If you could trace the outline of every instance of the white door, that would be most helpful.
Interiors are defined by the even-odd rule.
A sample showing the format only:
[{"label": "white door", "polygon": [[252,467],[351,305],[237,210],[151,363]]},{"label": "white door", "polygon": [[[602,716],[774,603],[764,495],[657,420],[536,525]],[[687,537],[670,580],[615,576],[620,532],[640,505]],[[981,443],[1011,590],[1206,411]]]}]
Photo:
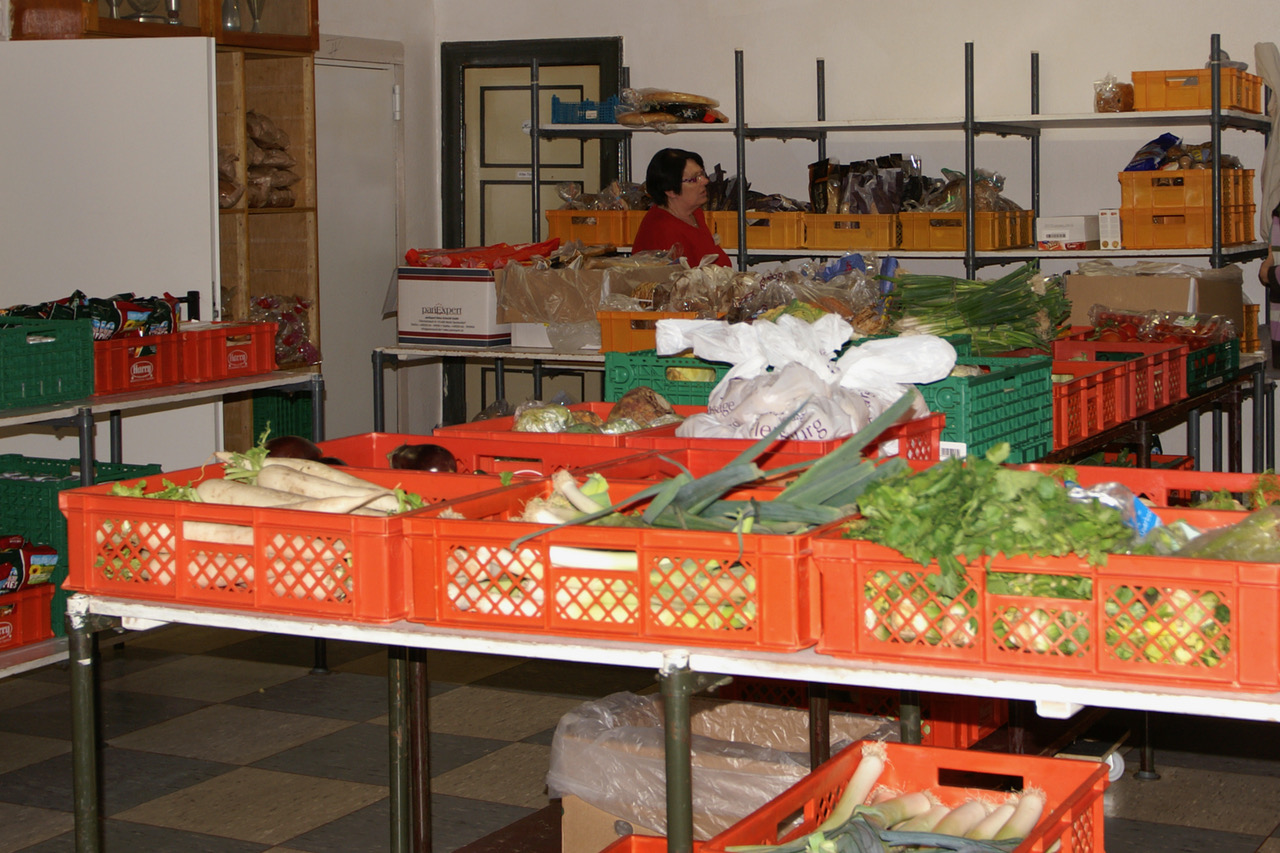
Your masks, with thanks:
[{"label": "white door", "polygon": [[[337,437],[372,431],[373,419],[371,353],[375,346],[390,346],[396,343],[396,316],[383,317],[384,298],[398,259],[397,213],[398,199],[394,66],[316,58],[317,189],[322,358],[326,391],[325,436]],[[388,423],[396,424],[394,406],[395,392],[388,392]],[[393,388],[394,377],[389,371],[386,382]]]}]

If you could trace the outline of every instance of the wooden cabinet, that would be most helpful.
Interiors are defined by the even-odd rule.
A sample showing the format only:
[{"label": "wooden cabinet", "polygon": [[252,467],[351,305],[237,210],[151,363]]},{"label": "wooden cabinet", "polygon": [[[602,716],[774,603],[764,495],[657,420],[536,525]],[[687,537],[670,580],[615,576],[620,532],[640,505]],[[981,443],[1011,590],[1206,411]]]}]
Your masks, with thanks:
[{"label": "wooden cabinet", "polygon": [[71,38],[90,36],[180,36],[203,35],[215,38],[219,45],[314,53],[318,46],[318,0],[12,0],[12,39]]}]

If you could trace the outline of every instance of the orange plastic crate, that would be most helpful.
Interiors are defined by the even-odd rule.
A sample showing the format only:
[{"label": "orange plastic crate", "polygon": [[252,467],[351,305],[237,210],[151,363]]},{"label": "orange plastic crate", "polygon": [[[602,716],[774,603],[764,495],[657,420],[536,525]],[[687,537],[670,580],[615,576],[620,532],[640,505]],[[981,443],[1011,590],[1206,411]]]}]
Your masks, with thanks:
[{"label": "orange plastic crate", "polygon": [[643,455],[645,451],[619,447],[522,442],[513,438],[497,439],[454,436],[381,433],[367,433],[319,442],[319,446],[326,456],[331,456],[352,467],[373,468],[389,468],[389,455],[403,444],[436,444],[448,450],[455,458],[458,473],[515,474],[526,477],[549,476],[560,468],[575,470],[598,466],[616,460]]},{"label": "orange plastic crate", "polygon": [[[635,834],[629,834],[621,837],[607,846],[602,853],[667,853],[667,839],[663,836],[654,836]],[[701,853],[704,847],[704,842],[693,840],[692,844],[691,853]]]},{"label": "orange plastic crate", "polygon": [[629,246],[634,243],[635,237],[637,236],[639,228],[648,210],[627,210],[624,215],[624,226],[625,244]]},{"label": "orange plastic crate", "polygon": [[[961,212],[910,211],[897,214],[901,225],[901,249],[921,251],[932,250],[963,250],[965,246],[965,214]],[[1012,220],[1002,212],[981,212],[976,212],[975,249],[984,251],[1008,248],[1011,244],[1010,228]]]},{"label": "orange plastic crate", "polygon": [[[551,484],[544,481],[513,486],[449,505],[465,519],[440,518],[433,508],[404,519],[411,563],[412,621],[506,631],[721,647],[792,651],[811,646],[818,636],[808,563],[810,535],[785,536],[642,528],[579,526],[551,530],[512,549],[512,540],[547,527],[516,520],[529,500],[548,496]],[[562,548],[588,549],[635,557],[638,571],[584,566],[580,556]],[[633,481],[612,481],[610,495],[616,501],[651,484]],[[744,489],[732,497],[769,500],[776,490]]]},{"label": "orange plastic crate", "polygon": [[[1132,76],[1134,87],[1134,108],[1138,111],[1188,110],[1208,110],[1212,108],[1211,69],[1159,71],[1133,71]],[[1262,78],[1234,68],[1222,67],[1220,71],[1220,104],[1222,109],[1256,113],[1262,112]]]},{"label": "orange plastic crate", "polygon": [[1148,413],[1186,398],[1186,363],[1189,352],[1187,345],[1134,342],[1101,342],[1072,340],[1058,340],[1053,343],[1053,357],[1057,361],[1109,362],[1123,364],[1126,370],[1127,419]]},{"label": "orange plastic crate", "polygon": [[[886,455],[901,455],[913,461],[938,461],[940,457],[940,441],[946,418],[944,413],[932,413],[925,417],[892,426],[884,431],[879,438],[865,449],[864,455],[874,455],[883,448],[890,449],[889,442],[898,441],[896,452]],[[751,439],[684,438],[672,434],[632,433],[625,443],[632,448],[665,451],[685,448],[717,451],[736,456],[755,442]],[[781,439],[770,445],[771,452],[810,458],[825,455],[843,443],[848,438],[830,439],[804,436]],[[699,411],[706,411],[706,407],[700,407]]]},{"label": "orange plastic crate", "polygon": [[[627,439],[642,436],[674,435],[676,424],[627,433],[611,434],[589,433],[541,433],[513,431],[514,415],[437,428],[432,435],[502,439],[533,443],[555,443],[571,445],[591,445],[605,447],[616,447],[631,446]],[[603,402],[588,402],[569,405],[570,410],[590,411],[605,419],[615,404]],[[706,410],[704,406],[673,406],[677,414],[685,416]]]},{"label": "orange plastic crate", "polygon": [[54,634],[51,623],[51,608],[55,585],[51,582],[26,587],[0,596],[0,650],[6,650],[52,638]]},{"label": "orange plastic crate", "polygon": [[601,329],[601,352],[631,352],[656,349],[656,322],[661,319],[693,319],[697,317],[697,312],[615,311],[598,311],[597,316]]},{"label": "orange plastic crate", "polygon": [[[1124,249],[1159,249],[1204,248],[1212,246],[1212,206],[1188,207],[1157,210],[1144,210],[1122,207],[1120,212]],[[1251,232],[1245,221],[1251,220],[1254,205],[1223,206],[1220,233],[1221,242],[1226,246],[1243,243]]]},{"label": "orange plastic crate", "polygon": [[196,383],[271,372],[276,368],[275,351],[276,324],[272,322],[256,323],[216,323],[184,325],[178,334],[182,349],[182,381]]},{"label": "orange plastic crate", "polygon": [[627,215],[631,211],[619,210],[583,210],[564,209],[543,211],[548,225],[547,238],[559,238],[564,242],[576,240],[588,245],[608,244],[622,245],[629,241]]},{"label": "orange plastic crate", "polygon": [[[59,505],[68,519],[69,576],[64,588],[88,593],[283,614],[294,614],[363,622],[389,622],[407,615],[403,525],[410,514],[386,517],[344,515],[284,509],[264,509],[112,495],[110,483],[60,492]],[[438,474],[389,469],[364,471],[362,476],[376,483],[420,494],[427,502],[441,502],[501,487],[498,478],[461,474]],[[183,484],[220,476],[221,468],[209,467],[167,472],[162,479]],[[145,477],[148,493],[162,489],[161,476]],[[203,522],[219,525],[211,531],[191,527]]]},{"label": "orange plastic crate", "polygon": [[[1280,564],[1118,555],[1108,555],[1106,566],[1091,566],[1080,557],[1003,557],[968,565],[964,588],[951,600],[935,593],[936,563],[923,567],[892,549],[865,541],[844,539],[838,530],[826,530],[813,537],[814,562],[820,574],[822,626],[818,652],[865,661],[966,666],[985,671],[1120,683],[1176,684],[1231,691],[1274,692],[1280,685],[1280,650],[1275,627],[1280,616]],[[1078,599],[998,594],[987,589],[992,572],[1081,577],[1088,580],[1088,599]],[[1182,509],[1156,509],[1166,521],[1181,517],[1204,529],[1241,521],[1246,514]]]},{"label": "orange plastic crate", "polygon": [[[1121,483],[1154,506],[1168,507],[1185,503],[1198,493],[1224,491],[1234,494],[1248,494],[1259,484],[1259,474],[1232,472],[1207,472],[1184,468],[1169,468],[1165,467],[1137,468],[1110,466],[1070,466],[1075,481],[1086,487],[1108,482]],[[1026,468],[1052,474],[1063,466],[1033,463]]]},{"label": "orange plastic crate", "polygon": [[819,214],[805,213],[804,218],[804,247],[812,249],[837,250],[887,250],[899,248],[902,244],[902,227],[897,214]]},{"label": "orange plastic crate", "polygon": [[[1054,450],[1061,449],[1131,419],[1128,410],[1128,396],[1126,392],[1126,370],[1124,366],[1097,362],[1054,361],[1053,366]],[[1069,381],[1059,382],[1057,378],[1064,375],[1070,376]]]},{"label": "orange plastic crate", "polygon": [[[1000,699],[925,693],[920,695],[921,717],[921,745],[965,749],[994,732],[1008,721],[1008,701]],[[808,709],[808,684],[803,682],[735,675],[732,682],[717,689],[717,698]],[[829,685],[828,689],[829,711],[892,717],[900,717],[900,691],[878,688]]]},{"label": "orange plastic crate", "polygon": [[[746,221],[747,243],[749,249],[798,249],[804,245],[804,215],[800,212],[779,212],[747,211],[744,215]],[[727,250],[738,248],[738,211],[710,211],[705,214],[709,225],[717,237],[722,248]]]},{"label": "orange plastic crate", "polygon": [[[1178,210],[1182,208],[1209,207],[1213,202],[1213,172],[1208,169],[1181,169],[1154,171],[1125,171],[1117,174],[1121,187],[1121,208],[1128,208],[1135,211]],[[1225,169],[1221,171],[1222,181],[1221,201],[1224,206],[1251,203],[1254,170]]]},{"label": "orange plastic crate", "polygon": [[150,336],[128,336],[94,342],[94,393],[100,395],[145,390],[176,384],[182,382],[181,347],[179,335],[175,333]]},{"label": "orange plastic crate", "polygon": [[[993,753],[886,742],[888,758],[878,784],[900,792],[927,790],[945,804],[953,807],[977,795],[994,803],[1004,801],[1009,791],[1033,787],[1043,789],[1046,799],[1045,809],[1033,830],[1013,851],[1019,853],[1054,849],[1064,853],[1101,853],[1104,848],[1104,793],[1107,786],[1107,767],[1102,763],[1001,753]],[[722,851],[735,846],[765,845],[794,840],[813,832],[832,811],[860,762],[864,741],[851,744],[759,810],[706,842],[705,851]]]}]

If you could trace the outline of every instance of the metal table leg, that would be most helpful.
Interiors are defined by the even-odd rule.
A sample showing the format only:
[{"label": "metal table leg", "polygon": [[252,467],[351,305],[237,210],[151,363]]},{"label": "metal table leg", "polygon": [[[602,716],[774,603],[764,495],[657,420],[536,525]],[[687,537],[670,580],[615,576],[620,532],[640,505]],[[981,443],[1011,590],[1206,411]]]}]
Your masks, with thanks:
[{"label": "metal table leg", "polygon": [[1226,413],[1227,419],[1227,470],[1233,472],[1243,472],[1242,426],[1243,422],[1242,414],[1244,391],[1237,385],[1229,395],[1229,406]]},{"label": "metal table leg", "polygon": [[495,400],[505,400],[505,370],[504,359],[500,358],[494,358]]},{"label": "metal table leg", "polygon": [[1197,408],[1189,411],[1187,415],[1187,450],[1189,455],[1193,457],[1195,469],[1199,470],[1201,466],[1201,426],[1200,422],[1201,410]]},{"label": "metal table leg", "polygon": [[325,425],[323,401],[324,382],[323,375],[319,373],[313,373],[310,380],[310,392],[312,412],[312,441],[317,442],[323,441],[325,437]]},{"label": "metal table leg", "polygon": [[99,750],[100,744],[97,705],[97,650],[96,631],[102,629],[103,619],[89,615],[85,604],[74,597],[68,604],[66,618],[69,649],[71,713],[72,723],[73,799],[75,819],[75,853],[102,853],[103,843]]},{"label": "metal table leg", "polygon": [[109,459],[112,463],[119,464],[123,462],[122,439],[122,413],[117,410],[109,413]]},{"label": "metal table leg", "polygon": [[416,853],[431,853],[431,818],[430,797],[428,679],[425,650],[414,649],[409,651],[408,664],[408,690],[409,706],[407,718],[410,727],[411,801],[412,850]]},{"label": "metal table leg", "polygon": [[542,381],[543,377],[542,370],[542,364],[540,360],[534,359],[532,365],[533,396],[535,400],[542,400]]},{"label": "metal table leg", "polygon": [[900,690],[900,706],[899,713],[901,742],[909,744],[920,744],[922,739],[922,717],[919,694],[917,690]]},{"label": "metal table leg", "polygon": [[[1265,444],[1266,470],[1275,470],[1275,412],[1274,408],[1275,402],[1275,384],[1271,382],[1265,382]],[[1255,461],[1255,471],[1262,471]]]},{"label": "metal table leg", "polygon": [[1251,458],[1253,472],[1261,472],[1263,468],[1261,461],[1267,450],[1265,439],[1267,432],[1267,415],[1271,410],[1266,389],[1265,373],[1261,362],[1253,369],[1252,384],[1252,424],[1253,428]]},{"label": "metal table leg", "polygon": [[809,706],[809,722],[810,768],[813,769],[830,758],[830,722],[829,689],[827,684],[810,683],[807,685]]},{"label": "metal table leg", "polygon": [[400,647],[388,647],[389,746],[390,853],[415,853],[410,846],[411,824],[410,796],[411,792],[411,767],[409,757],[409,731],[407,715],[407,660],[408,650]]},{"label": "metal table leg", "polygon": [[77,410],[75,418],[77,428],[80,454],[80,477],[82,485],[92,485],[94,481],[95,453],[94,420],[92,411],[88,406]]},{"label": "metal table leg", "polygon": [[689,667],[689,654],[686,650],[677,649],[664,652],[662,667],[659,673],[660,688],[664,709],[664,735],[666,778],[667,832],[667,853],[691,853],[693,840],[692,827],[692,771],[691,752],[690,697],[699,690],[729,682],[728,678],[695,674]]},{"label": "metal table leg", "polygon": [[398,356],[386,354],[376,348],[372,353],[373,375],[373,432],[385,432],[385,398],[384,367],[389,365],[393,367],[398,363]]},{"label": "metal table leg", "polygon": [[1212,446],[1211,453],[1212,471],[1220,473],[1223,469],[1222,436],[1222,410],[1220,405],[1215,404],[1212,410],[1211,429],[1211,440]]}]

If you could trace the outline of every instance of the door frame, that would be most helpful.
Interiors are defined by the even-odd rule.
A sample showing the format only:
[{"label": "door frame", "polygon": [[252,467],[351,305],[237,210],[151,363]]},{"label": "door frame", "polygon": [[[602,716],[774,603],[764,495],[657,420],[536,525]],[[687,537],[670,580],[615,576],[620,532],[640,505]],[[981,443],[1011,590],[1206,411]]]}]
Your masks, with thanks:
[{"label": "door frame", "polygon": [[[618,92],[623,75],[621,37],[519,40],[493,42],[447,42],[441,44],[441,126],[442,140],[441,163],[441,205],[442,247],[462,248],[465,238],[465,161],[463,129],[464,72],[470,68],[529,66],[536,59],[540,66],[569,65],[596,65],[600,68],[599,92]],[[617,177],[619,159],[617,147],[603,144],[600,151],[601,186],[610,182]]]}]

